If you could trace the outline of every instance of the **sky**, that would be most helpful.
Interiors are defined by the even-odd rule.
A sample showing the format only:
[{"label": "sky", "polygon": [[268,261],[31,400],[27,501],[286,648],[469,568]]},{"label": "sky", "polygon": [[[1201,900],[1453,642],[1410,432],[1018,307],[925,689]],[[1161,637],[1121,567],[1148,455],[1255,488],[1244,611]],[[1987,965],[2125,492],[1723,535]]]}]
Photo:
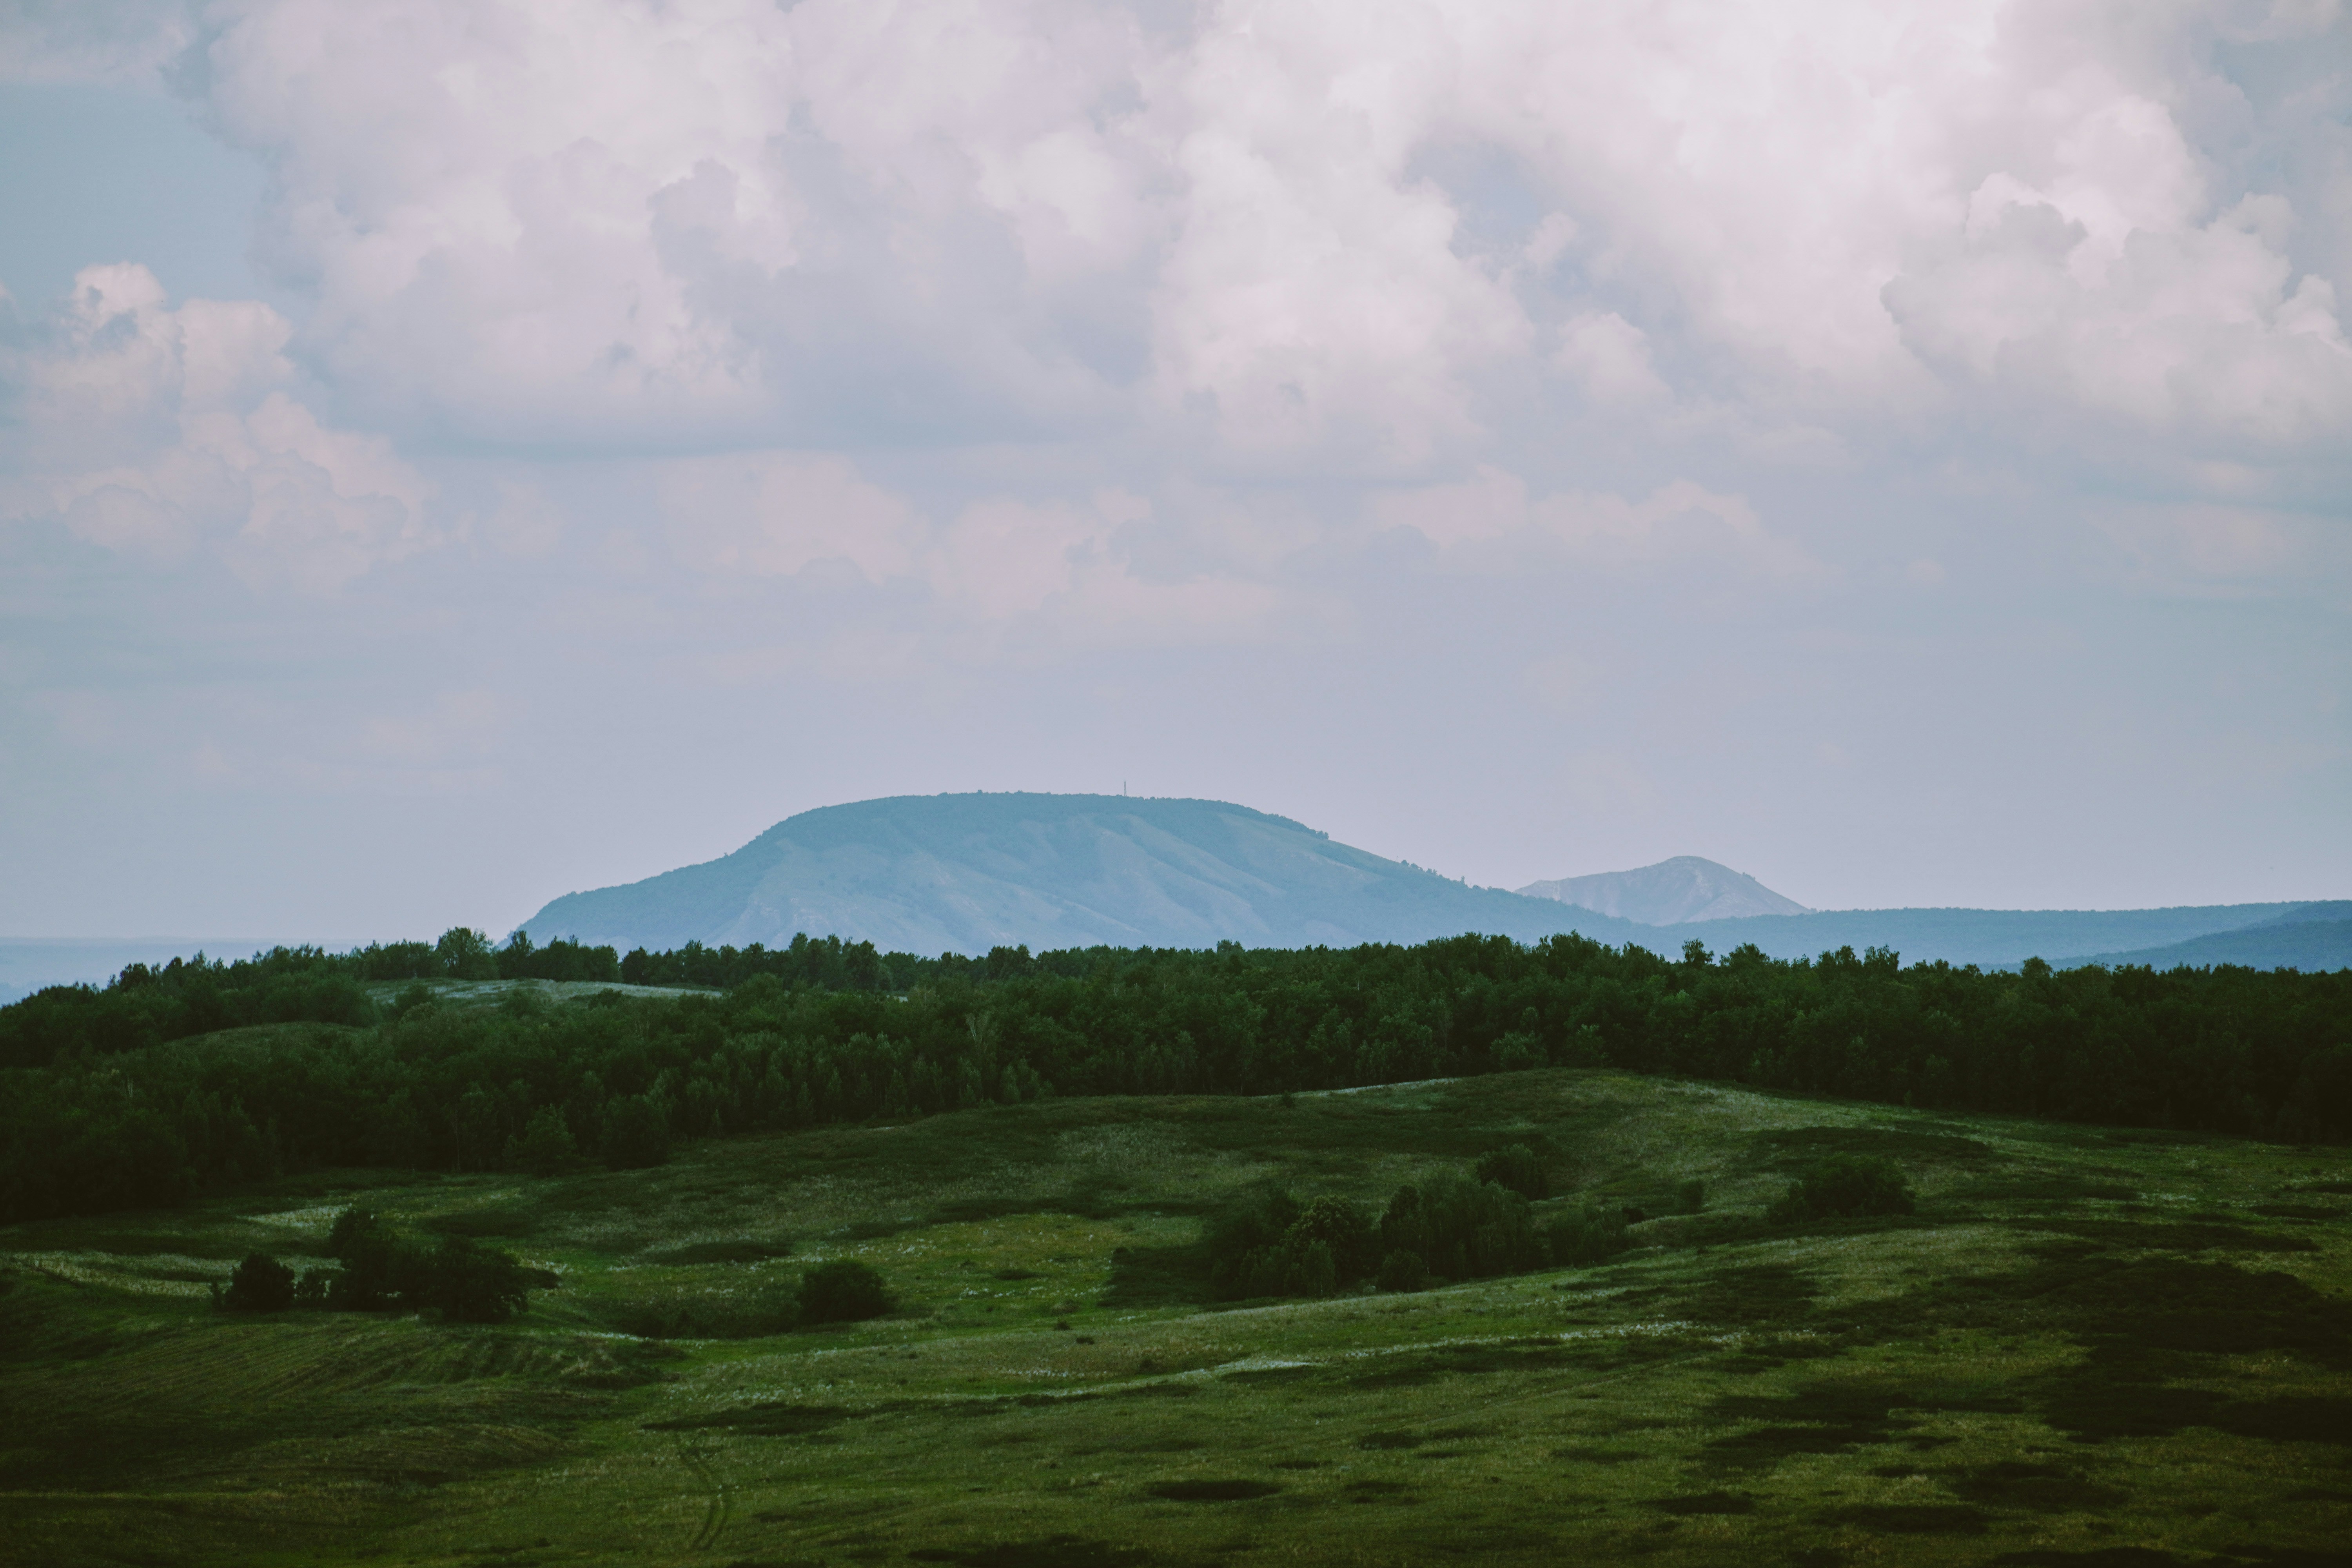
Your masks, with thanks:
[{"label": "sky", "polygon": [[1706,855],[1812,907],[2109,908],[2352,896],[2352,20],[2339,0],[1640,3],[899,0],[16,0],[0,33],[0,935],[257,932],[335,941],[514,927],[551,898],[720,856],[796,811],[879,795],[983,789],[1208,796],[1286,815],[1371,851],[1498,887]]}]

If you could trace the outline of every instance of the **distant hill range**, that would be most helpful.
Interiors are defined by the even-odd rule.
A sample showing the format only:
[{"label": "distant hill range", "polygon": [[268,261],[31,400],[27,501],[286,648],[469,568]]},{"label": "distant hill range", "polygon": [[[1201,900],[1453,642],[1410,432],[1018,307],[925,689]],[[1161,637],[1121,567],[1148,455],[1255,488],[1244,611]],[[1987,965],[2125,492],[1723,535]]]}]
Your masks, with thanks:
[{"label": "distant hill range", "polygon": [[1553,900],[1645,924],[1664,925],[1762,915],[1798,915],[1811,912],[1806,907],[1767,888],[1751,877],[1705,858],[1686,855],[1633,870],[1536,882],[1517,890],[1525,895]]},{"label": "distant hill range", "polygon": [[2227,964],[2262,968],[2290,967],[2305,971],[2335,970],[2352,967],[2352,900],[2323,900],[2287,907],[2282,913],[2245,926],[2208,933],[2163,947],[2095,954],[2089,961],[2113,965],[2141,964],[2162,968],[2186,964],[2199,966]]},{"label": "distant hill range", "polygon": [[1910,962],[1939,960],[2001,968],[2038,956],[2054,963],[2233,963],[2311,969],[2352,967],[2352,904],[2277,903],[2106,911],[1952,910],[1809,910],[1739,872],[1689,856],[1633,871],[1536,883],[1517,892],[1476,887],[1339,843],[1291,819],[1216,801],[1022,794],[894,797],[817,809],[786,819],[730,855],[634,883],[557,898],[526,922],[535,937],[569,936],[623,948],[788,943],[795,932],[869,941],[886,951],[984,952],[994,945],[1207,947],[1229,939],[1251,947],[1412,942],[1474,931],[1532,941],[1570,930],[1615,946],[1631,942],[1672,955],[1694,939],[1719,954],[1748,942],[1777,958],[1806,957],[1843,947],[1892,947]]}]

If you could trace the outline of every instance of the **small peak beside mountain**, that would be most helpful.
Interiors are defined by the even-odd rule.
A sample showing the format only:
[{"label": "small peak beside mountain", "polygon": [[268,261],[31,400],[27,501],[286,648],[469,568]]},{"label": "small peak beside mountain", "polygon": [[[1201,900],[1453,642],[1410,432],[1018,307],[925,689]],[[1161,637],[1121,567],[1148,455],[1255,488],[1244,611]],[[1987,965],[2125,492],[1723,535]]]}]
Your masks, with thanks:
[{"label": "small peak beside mountain", "polygon": [[1523,895],[1552,900],[1643,924],[1663,925],[1763,915],[1801,915],[1813,911],[1766,887],[1751,877],[1700,857],[1682,856],[1636,869],[1534,882],[1517,890]]}]

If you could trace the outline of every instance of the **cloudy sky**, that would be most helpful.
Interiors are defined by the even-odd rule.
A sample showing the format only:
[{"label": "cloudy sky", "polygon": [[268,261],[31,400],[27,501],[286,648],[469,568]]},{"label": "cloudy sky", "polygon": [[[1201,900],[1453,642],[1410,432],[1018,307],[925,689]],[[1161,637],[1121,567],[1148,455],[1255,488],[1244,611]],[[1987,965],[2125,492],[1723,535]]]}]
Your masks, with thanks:
[{"label": "cloudy sky", "polygon": [[1813,906],[2107,907],[2352,895],[2352,19],[2337,2],[1292,0],[1288,5],[1030,0],[15,0],[0,34],[0,933],[372,936],[514,924],[551,896],[718,856],[793,811],[879,795],[1006,788],[1216,796],[1292,816],[1362,847],[1499,886],[1705,854]]}]

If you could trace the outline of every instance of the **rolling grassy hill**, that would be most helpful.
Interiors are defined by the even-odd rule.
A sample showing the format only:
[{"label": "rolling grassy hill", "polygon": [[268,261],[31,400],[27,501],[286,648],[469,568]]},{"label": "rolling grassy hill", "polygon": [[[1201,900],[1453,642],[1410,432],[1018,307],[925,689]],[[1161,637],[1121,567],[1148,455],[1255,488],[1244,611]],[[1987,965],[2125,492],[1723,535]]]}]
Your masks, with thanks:
[{"label": "rolling grassy hill", "polygon": [[[2336,1562],[2352,1531],[2352,1159],[2343,1151],[1872,1108],[1601,1071],[1557,1069],[1288,1098],[1065,1100],[700,1144],[647,1173],[404,1178],[345,1172],[173,1211],[19,1226],[0,1232],[1,1560],[26,1563],[726,1564],[949,1563],[981,1568],[1346,1563],[1969,1563],[2314,1565]],[[1632,1206],[1634,1249],[1604,1265],[1399,1293],[1223,1305],[1208,1300],[1199,1242],[1203,1213],[1255,1182],[1366,1202],[1510,1142],[1542,1149],[1563,1204]],[[500,1328],[343,1314],[218,1315],[205,1295],[247,1249],[314,1258],[340,1205],[368,1203],[415,1232],[486,1237],[560,1282]],[[854,1327],[741,1338],[645,1338],[644,1331],[738,1331],[801,1267],[835,1257],[870,1262],[899,1293],[894,1315]],[[1921,1194],[1910,1218],[1774,1224],[1764,1211],[1794,1173],[1830,1152],[1893,1157]],[[1706,1184],[1699,1213],[1669,1212],[1688,1180]]]}]

